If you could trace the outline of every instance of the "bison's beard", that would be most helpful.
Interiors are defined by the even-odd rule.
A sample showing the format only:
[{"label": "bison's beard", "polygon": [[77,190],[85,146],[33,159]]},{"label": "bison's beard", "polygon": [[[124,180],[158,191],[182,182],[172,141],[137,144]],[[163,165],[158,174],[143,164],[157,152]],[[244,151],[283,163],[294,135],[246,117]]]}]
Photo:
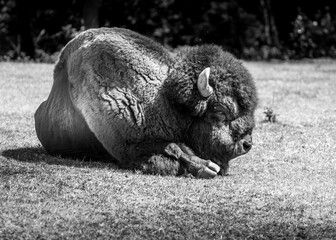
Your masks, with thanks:
[{"label": "bison's beard", "polygon": [[196,155],[204,159],[213,161],[221,167],[221,174],[226,174],[229,166],[229,161],[237,156],[237,145],[230,134],[229,127],[226,125],[218,126],[209,124],[209,122],[205,122],[200,120],[192,125],[187,136],[188,136],[186,142],[194,151]]}]

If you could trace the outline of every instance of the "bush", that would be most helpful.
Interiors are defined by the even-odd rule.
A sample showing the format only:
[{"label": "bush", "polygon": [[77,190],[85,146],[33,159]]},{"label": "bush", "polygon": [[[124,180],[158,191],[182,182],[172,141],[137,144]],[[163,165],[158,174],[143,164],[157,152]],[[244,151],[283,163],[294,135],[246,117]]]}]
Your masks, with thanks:
[{"label": "bush", "polygon": [[[296,8],[301,4],[298,3],[291,5],[293,19],[279,14],[283,10],[272,3],[273,8],[268,9],[268,13],[274,17],[273,29],[286,29],[280,34],[273,34],[277,41],[270,41],[266,31],[269,27],[266,20],[259,0],[248,1],[238,0],[211,0],[207,1],[197,0],[154,0],[150,1],[132,0],[100,0],[99,25],[107,27],[121,27],[128,28],[155,39],[163,44],[174,48],[180,46],[202,44],[216,44],[240,58],[258,60],[301,58],[331,57],[336,58],[336,15],[330,9],[326,8],[311,17],[300,11],[295,19]],[[49,1],[33,0],[26,3],[27,9],[21,5],[21,13],[18,8],[16,3],[25,1],[5,0],[0,0],[0,60],[31,61],[30,57],[39,62],[54,62],[58,53],[66,43],[84,29],[82,11],[83,3],[89,0],[57,1]],[[22,32],[20,16],[22,16],[22,12],[29,13],[26,17],[28,23],[27,31]],[[306,12],[321,8],[322,4],[303,5]],[[291,30],[291,21],[294,25]]]},{"label": "bush", "polygon": [[82,31],[84,30],[83,28],[77,29],[70,24],[62,27],[60,31],[53,34],[48,33],[43,29],[38,36],[34,38],[35,52],[35,58],[33,59],[29,58],[24,52],[20,51],[20,42],[16,43],[14,40],[11,47],[8,43],[11,39],[3,39],[5,48],[2,48],[2,54],[0,54],[0,61],[5,61],[28,62],[32,62],[55,63],[61,50],[66,44],[68,42]]},{"label": "bush", "polygon": [[303,13],[299,13],[294,23],[294,27],[292,32],[290,35],[291,43],[290,54],[292,58],[306,58],[329,57],[336,58],[336,16],[332,16],[332,15],[327,7],[324,12],[320,11],[315,15],[314,19],[310,19],[308,16]]},{"label": "bush", "polygon": [[67,25],[61,27],[61,30],[55,33],[49,33],[45,30],[43,29],[40,33],[35,39],[35,45],[39,52],[43,51],[46,54],[54,54],[55,52],[59,52],[67,43],[85,29],[82,27],[78,29],[72,25],[71,24],[67,24]]}]

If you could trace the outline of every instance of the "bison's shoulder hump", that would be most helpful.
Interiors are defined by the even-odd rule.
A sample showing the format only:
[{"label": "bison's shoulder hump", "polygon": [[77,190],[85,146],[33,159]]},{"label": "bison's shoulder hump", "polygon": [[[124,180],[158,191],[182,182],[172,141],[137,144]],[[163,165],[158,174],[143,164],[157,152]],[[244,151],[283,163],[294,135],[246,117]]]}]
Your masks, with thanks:
[{"label": "bison's shoulder hump", "polygon": [[61,54],[60,58],[60,62],[63,60],[69,60],[69,58],[73,58],[74,53],[81,55],[86,55],[90,59],[97,60],[95,59],[103,54],[110,55],[113,59],[130,63],[138,64],[139,61],[145,64],[153,64],[150,62],[155,62],[159,64],[168,65],[173,62],[172,55],[166,48],[149,38],[129,30],[120,28],[100,28],[98,29],[90,29],[80,34],[66,45]]}]

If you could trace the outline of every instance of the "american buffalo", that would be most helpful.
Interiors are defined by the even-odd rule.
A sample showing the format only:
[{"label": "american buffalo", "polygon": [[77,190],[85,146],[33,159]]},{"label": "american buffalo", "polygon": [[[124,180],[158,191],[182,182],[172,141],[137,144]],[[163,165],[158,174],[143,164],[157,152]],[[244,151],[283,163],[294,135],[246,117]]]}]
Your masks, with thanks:
[{"label": "american buffalo", "polygon": [[48,99],[40,105],[35,114],[35,123],[37,135],[44,148],[51,154],[73,157],[107,158],[118,163],[120,167],[128,169],[138,169],[145,173],[168,175],[190,174],[196,177],[207,178],[226,174],[229,160],[248,152],[252,146],[252,130],[254,126],[254,113],[257,103],[256,88],[251,76],[241,62],[217,46],[209,45],[182,48],[174,53],[148,38],[129,30],[118,28],[102,28],[89,30],[80,34],[65,46],[54,69],[54,82]]}]

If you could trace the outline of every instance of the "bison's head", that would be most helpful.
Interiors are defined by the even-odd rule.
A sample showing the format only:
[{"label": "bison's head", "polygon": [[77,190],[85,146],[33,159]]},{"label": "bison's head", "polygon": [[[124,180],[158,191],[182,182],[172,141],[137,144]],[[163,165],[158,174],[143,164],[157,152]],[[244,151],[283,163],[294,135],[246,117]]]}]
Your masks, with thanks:
[{"label": "bison's head", "polygon": [[179,95],[183,96],[179,101],[190,110],[190,114],[194,115],[191,126],[188,132],[186,142],[195,151],[197,155],[205,159],[210,159],[222,167],[221,173],[225,174],[228,168],[228,161],[240,155],[247,153],[252,148],[252,131],[254,127],[254,113],[257,103],[257,95],[255,85],[251,76],[241,62],[228,53],[223,51],[219,47],[209,46],[206,46],[186,51],[183,56],[183,60],[181,66],[191,66],[184,75],[193,76],[193,80],[188,80],[189,84],[184,83],[182,88],[177,91]]}]

